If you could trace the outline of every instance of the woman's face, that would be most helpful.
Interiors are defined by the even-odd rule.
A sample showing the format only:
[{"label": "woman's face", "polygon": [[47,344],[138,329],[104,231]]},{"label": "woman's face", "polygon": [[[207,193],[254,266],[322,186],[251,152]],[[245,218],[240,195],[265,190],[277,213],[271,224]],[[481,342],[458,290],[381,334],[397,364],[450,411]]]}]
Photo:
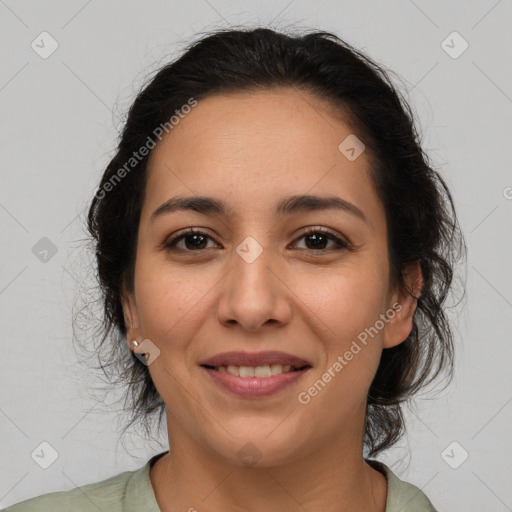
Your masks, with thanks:
[{"label": "woman's face", "polygon": [[[290,89],[220,95],[201,100],[155,147],[148,164],[148,180],[139,228],[134,291],[123,300],[129,340],[148,340],[160,351],[148,367],[156,387],[166,405],[169,436],[229,459],[232,463],[242,464],[244,454],[260,458],[259,465],[275,464],[324,449],[361,447],[367,393],[378,366],[382,349],[403,342],[411,330],[414,304],[390,288],[385,212],[369,178],[369,155],[354,143],[351,127],[333,115],[332,107],[311,94]],[[278,351],[304,359],[311,366],[286,386],[264,396],[243,396],[223,387],[201,363],[218,354],[231,351],[252,353]],[[151,216],[160,206],[174,197],[185,198],[202,195],[224,204],[229,213],[180,209]],[[349,207],[308,208],[314,201],[290,200],[302,195],[335,199]],[[170,246],[171,239],[191,229],[202,232],[200,236],[188,235]]]}]

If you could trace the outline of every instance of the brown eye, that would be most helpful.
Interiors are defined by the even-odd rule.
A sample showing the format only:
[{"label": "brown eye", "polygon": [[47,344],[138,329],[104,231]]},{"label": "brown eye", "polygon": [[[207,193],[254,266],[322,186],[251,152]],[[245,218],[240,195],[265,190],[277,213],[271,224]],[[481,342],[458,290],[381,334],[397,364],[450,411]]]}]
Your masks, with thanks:
[{"label": "brown eye", "polygon": [[[207,240],[212,238],[208,235],[203,232],[195,230],[191,228],[186,232],[181,234],[169,240],[164,244],[165,248],[170,249],[175,249],[182,250],[190,252],[199,251],[207,248]],[[181,240],[184,240],[185,247],[177,247],[177,245]]]},{"label": "brown eye", "polygon": [[[297,240],[305,239],[306,243],[306,250],[315,251],[323,251],[327,252],[333,250],[338,250],[342,248],[349,248],[348,244],[330,232],[317,228],[310,228]],[[330,248],[325,247],[330,241],[335,245]]]}]

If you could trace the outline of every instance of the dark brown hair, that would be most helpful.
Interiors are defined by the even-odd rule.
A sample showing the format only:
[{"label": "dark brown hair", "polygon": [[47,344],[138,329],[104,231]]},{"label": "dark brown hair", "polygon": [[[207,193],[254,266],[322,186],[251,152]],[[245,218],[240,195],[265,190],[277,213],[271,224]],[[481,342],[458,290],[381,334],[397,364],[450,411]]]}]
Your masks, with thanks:
[{"label": "dark brown hair", "polygon": [[130,352],[126,343],[126,329],[120,298],[124,281],[127,290],[133,290],[137,235],[147,175],[146,170],[149,154],[127,167],[133,153],[153,140],[159,126],[165,126],[171,117],[193,98],[197,101],[214,94],[280,87],[290,87],[309,92],[330,103],[334,112],[343,113],[353,130],[364,143],[372,162],[371,176],[386,213],[391,280],[398,287],[404,289],[403,271],[408,263],[420,261],[424,282],[414,317],[413,329],[405,341],[395,347],[383,350],[379,366],[368,393],[364,443],[367,453],[372,457],[397,442],[405,431],[402,404],[446,369],[451,381],[453,374],[453,336],[445,311],[445,301],[452,283],[455,263],[465,245],[456,217],[452,197],[443,179],[432,167],[421,146],[410,107],[382,67],[335,35],[327,32],[312,32],[299,35],[289,35],[265,28],[240,30],[221,30],[207,35],[191,44],[180,58],[162,67],[136,97],[130,108],[115,155],[107,166],[88,212],[88,228],[95,251],[103,314],[100,344],[96,351],[102,370],[111,377],[118,371],[119,381],[127,384],[125,405],[132,414],[130,425],[138,419],[148,428],[148,419],[159,411],[159,425],[166,408],[154,385],[147,367]]}]

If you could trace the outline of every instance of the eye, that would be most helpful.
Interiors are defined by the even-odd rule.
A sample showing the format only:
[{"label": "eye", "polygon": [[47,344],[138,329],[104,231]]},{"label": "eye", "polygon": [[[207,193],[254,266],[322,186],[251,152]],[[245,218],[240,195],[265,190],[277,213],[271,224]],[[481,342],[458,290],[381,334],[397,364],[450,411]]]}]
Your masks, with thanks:
[{"label": "eye", "polygon": [[[305,239],[307,245],[304,249],[313,252],[329,252],[333,250],[340,250],[342,249],[351,250],[351,246],[346,242],[332,233],[321,228],[309,227],[297,240]],[[170,239],[163,243],[163,248],[167,250],[178,250],[186,252],[200,252],[207,248],[208,239],[213,240],[211,236],[199,230],[190,227],[186,232],[180,234]],[[329,248],[324,247],[327,242],[334,244]],[[178,246],[183,240],[184,246]]]},{"label": "eye", "polygon": [[[205,240],[210,239],[214,240],[204,232],[190,228],[185,232],[180,234],[175,237],[170,239],[163,244],[166,249],[172,250],[176,248],[180,250],[185,251],[191,252],[198,251],[205,249]],[[177,244],[183,240],[185,243],[185,247],[178,247]],[[190,245],[186,242],[191,240]],[[189,249],[190,246],[194,249]]]},{"label": "eye", "polygon": [[[309,227],[306,231],[298,240],[305,239],[307,245],[309,241],[312,248],[306,246],[306,250],[327,252],[331,250],[350,249],[350,245],[332,233],[321,228]],[[330,241],[335,245],[329,249],[325,249],[325,243]]]}]

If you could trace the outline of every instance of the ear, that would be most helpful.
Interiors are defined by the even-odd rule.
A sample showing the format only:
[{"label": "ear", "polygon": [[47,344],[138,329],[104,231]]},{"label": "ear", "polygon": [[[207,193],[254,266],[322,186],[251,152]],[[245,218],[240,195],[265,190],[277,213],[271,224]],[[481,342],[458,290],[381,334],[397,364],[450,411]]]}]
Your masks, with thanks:
[{"label": "ear", "polygon": [[417,300],[420,296],[424,283],[419,260],[407,266],[403,274],[406,290],[398,290],[394,292],[388,305],[388,311],[394,310],[394,314],[387,314],[389,321],[385,326],[383,342],[383,348],[391,348],[405,341],[411,332],[413,327],[413,317],[417,307]]},{"label": "ear", "polygon": [[133,291],[126,291],[123,283],[121,300],[126,328],[126,336],[128,345],[131,350],[135,349],[131,344],[132,340],[136,340],[140,343],[142,342],[142,338],[138,313]]}]

